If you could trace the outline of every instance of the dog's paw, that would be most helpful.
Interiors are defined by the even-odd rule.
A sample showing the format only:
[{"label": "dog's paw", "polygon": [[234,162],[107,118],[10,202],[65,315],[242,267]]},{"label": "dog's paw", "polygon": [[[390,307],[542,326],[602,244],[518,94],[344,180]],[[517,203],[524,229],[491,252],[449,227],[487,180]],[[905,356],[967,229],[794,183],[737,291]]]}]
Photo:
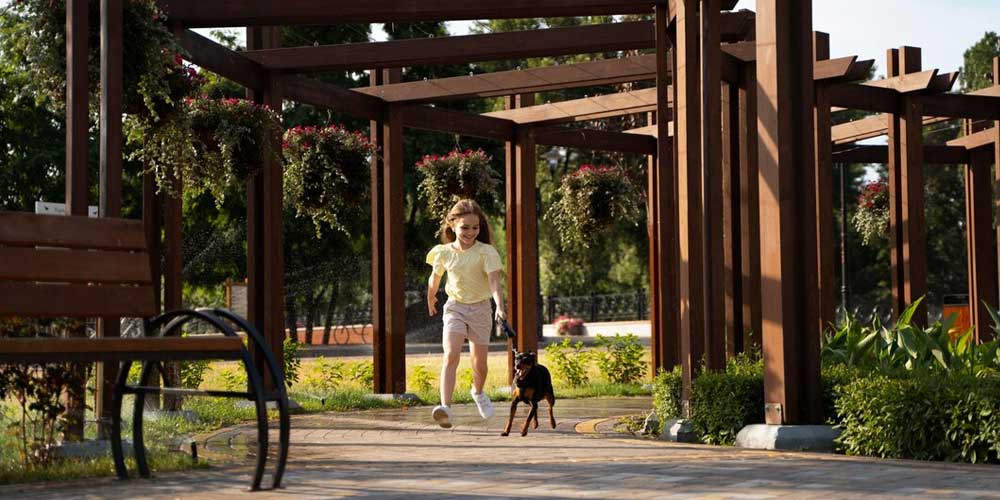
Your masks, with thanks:
[{"label": "dog's paw", "polygon": [[501,432],[500,436],[508,436],[509,434],[509,432]]},{"label": "dog's paw", "polygon": [[525,437],[527,434],[526,430],[525,432],[521,432],[520,436],[521,435],[523,437]]}]

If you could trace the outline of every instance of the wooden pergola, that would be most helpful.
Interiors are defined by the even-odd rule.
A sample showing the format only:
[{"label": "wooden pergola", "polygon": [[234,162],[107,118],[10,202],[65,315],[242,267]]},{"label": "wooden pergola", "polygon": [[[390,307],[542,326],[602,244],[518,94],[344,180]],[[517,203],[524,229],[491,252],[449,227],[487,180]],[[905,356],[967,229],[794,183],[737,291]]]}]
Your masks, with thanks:
[{"label": "wooden pergola", "polygon": [[[812,423],[821,420],[819,340],[823,326],[833,321],[835,308],[831,192],[833,161],[884,161],[890,165],[893,300],[897,310],[926,292],[926,228],[923,215],[922,169],[929,162],[968,163],[971,289],[976,300],[997,307],[997,255],[992,254],[990,165],[1000,153],[997,125],[942,148],[922,145],[922,126],[947,118],[1000,121],[1000,86],[967,95],[948,94],[956,75],[921,70],[917,48],[890,49],[887,79],[861,83],[873,63],[852,57],[830,59],[828,36],[812,31],[811,1],[757,0],[757,12],[731,12],[733,0],[481,0],[477,2],[388,0],[348,1],[162,0],[177,37],[192,62],[245,86],[253,100],[279,108],[284,98],[371,120],[373,137],[383,154],[372,166],[372,261],[375,391],[382,393],[405,392],[403,229],[390,221],[403,219],[403,133],[409,127],[492,139],[506,143],[506,180],[509,312],[522,350],[535,349],[539,297],[535,184],[535,146],[542,145],[636,153],[649,156],[647,195],[653,363],[656,370],[682,364],[686,390],[703,356],[709,370],[723,369],[726,357],[743,349],[747,331],[760,332],[764,343],[766,423]],[[653,20],[505,33],[311,47],[279,48],[278,25],[515,18],[652,13]],[[266,161],[260,174],[248,181],[249,318],[279,354],[283,337],[282,166]],[[121,166],[121,0],[102,0],[101,216],[120,216]],[[67,210],[85,214],[87,141],[86,0],[68,0]],[[401,67],[650,48],[648,55],[543,68],[401,83]],[[174,200],[166,202],[166,268],[162,271],[167,305],[180,302],[180,207]],[[541,105],[534,104],[534,92],[636,81],[655,81],[655,88]],[[236,53],[195,33],[189,27],[247,26],[247,52]],[[624,132],[568,127],[564,124],[647,112],[648,127]],[[370,70],[372,87],[348,90],[307,77],[309,73],[332,70]],[[506,111],[476,115],[432,106],[453,99],[505,96]],[[144,184],[144,216],[152,244],[159,244],[154,185]],[[842,108],[879,112],[879,116],[831,127],[831,113]],[[887,147],[849,147],[854,141],[883,134],[890,138]],[[107,321],[102,334],[117,335],[115,321]]]}]

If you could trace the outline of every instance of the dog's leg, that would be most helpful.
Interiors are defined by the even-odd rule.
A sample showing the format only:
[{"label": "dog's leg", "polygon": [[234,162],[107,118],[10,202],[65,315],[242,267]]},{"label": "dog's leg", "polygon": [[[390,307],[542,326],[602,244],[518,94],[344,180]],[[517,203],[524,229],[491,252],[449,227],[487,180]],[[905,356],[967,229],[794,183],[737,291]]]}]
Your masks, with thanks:
[{"label": "dog's leg", "polygon": [[521,436],[526,436],[528,429],[529,424],[533,418],[537,418],[537,411],[538,405],[536,401],[532,401],[530,410],[528,416],[523,425],[521,431]]},{"label": "dog's leg", "polygon": [[508,436],[511,429],[513,420],[515,416],[518,403],[518,399],[515,397],[512,401],[510,413],[508,420],[504,429],[501,434],[501,436]]},{"label": "dog's leg", "polygon": [[538,413],[537,410],[534,414],[533,423],[532,427],[535,429],[537,429],[539,424],[538,421]]},{"label": "dog's leg", "polygon": [[[551,426],[554,430],[556,427],[556,422],[554,418],[553,409],[555,399],[554,395],[551,391],[545,395],[545,398],[548,403],[549,407],[549,413]],[[537,424],[537,417],[536,422]]]}]

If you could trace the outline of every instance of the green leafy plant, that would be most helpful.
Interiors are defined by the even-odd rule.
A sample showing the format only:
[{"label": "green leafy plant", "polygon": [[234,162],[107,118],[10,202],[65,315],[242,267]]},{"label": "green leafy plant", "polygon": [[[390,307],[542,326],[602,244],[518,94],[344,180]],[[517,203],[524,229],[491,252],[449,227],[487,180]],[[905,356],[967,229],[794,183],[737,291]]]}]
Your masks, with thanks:
[{"label": "green leafy plant", "polygon": [[729,361],[725,372],[703,372],[692,381],[690,408],[692,426],[701,441],[707,444],[733,444],[740,429],[749,424],[764,422],[764,400],[763,363],[759,356],[752,353],[740,355]]},{"label": "green leafy plant", "polygon": [[415,365],[409,378],[408,379],[408,385],[409,383],[414,391],[421,392],[428,392],[433,390],[433,375],[427,367],[423,365]]},{"label": "green leafy plant", "polygon": [[311,217],[319,232],[322,222],[346,233],[344,221],[364,216],[370,185],[370,159],[377,151],[367,136],[357,131],[351,132],[339,126],[317,127],[305,127],[299,126],[285,132],[282,146],[285,160],[284,183],[286,203],[296,209],[298,215]]},{"label": "green leafy plant", "polygon": [[218,375],[224,390],[233,391],[240,391],[244,390],[248,387],[247,376],[246,372],[242,364],[236,365],[225,366],[220,369]]},{"label": "green leafy plant", "polygon": [[682,389],[682,375],[680,366],[675,366],[673,370],[661,370],[654,379],[653,388],[653,408],[662,426],[668,420],[674,418],[680,418],[682,415],[682,405],[681,401]]},{"label": "green leafy plant", "polygon": [[300,344],[294,341],[290,338],[286,337],[283,341],[283,367],[285,382],[286,386],[290,388],[294,383],[299,382],[301,365],[301,357],[302,359]]},{"label": "green leafy plant", "polygon": [[336,389],[345,378],[345,363],[341,361],[328,359],[322,356],[314,360],[309,369],[304,373],[302,383],[303,386],[326,392]]},{"label": "green leafy plant", "polygon": [[500,188],[502,184],[499,176],[491,165],[492,158],[481,150],[469,150],[463,151],[455,150],[444,156],[430,155],[424,156],[415,166],[421,178],[418,188],[418,192],[424,200],[432,217],[439,220],[443,219],[454,203],[462,199],[475,199],[487,213],[498,213],[499,202],[503,197]]},{"label": "green leafy plant", "polygon": [[644,348],[634,334],[623,335],[617,334],[613,337],[597,336],[594,344],[601,350],[593,351],[597,365],[603,375],[610,381],[616,383],[635,383],[646,373],[646,365],[643,359],[644,355]]},{"label": "green leafy plant", "polygon": [[545,348],[546,362],[552,367],[555,377],[572,387],[578,387],[588,383],[588,366],[590,359],[589,352],[583,350],[584,344],[581,342],[571,343],[569,339],[563,339],[562,343],[550,345]]},{"label": "green leafy plant", "polygon": [[890,212],[888,186],[883,179],[865,184],[859,196],[855,214],[852,219],[856,229],[861,236],[863,245],[872,246],[886,237],[888,232]]},{"label": "green leafy plant", "polygon": [[357,382],[364,387],[372,387],[374,379],[374,365],[372,361],[359,361],[349,365],[348,372],[348,376],[353,380]]},{"label": "green leafy plant", "polygon": [[638,222],[641,212],[641,192],[625,170],[618,166],[596,166],[585,164],[572,174],[563,177],[553,202],[544,216],[556,226],[563,246],[570,247],[577,245],[588,247],[593,238],[600,234],[602,229],[619,222],[634,224]]}]

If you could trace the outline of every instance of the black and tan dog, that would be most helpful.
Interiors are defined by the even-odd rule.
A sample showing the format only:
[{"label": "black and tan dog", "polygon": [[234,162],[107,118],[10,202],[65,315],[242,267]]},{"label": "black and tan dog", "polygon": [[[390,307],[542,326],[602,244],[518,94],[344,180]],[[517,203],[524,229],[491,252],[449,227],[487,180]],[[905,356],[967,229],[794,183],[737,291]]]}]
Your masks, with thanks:
[{"label": "black and tan dog", "polygon": [[509,435],[516,412],[517,405],[521,402],[531,404],[531,409],[521,429],[521,436],[526,436],[530,422],[534,421],[534,428],[538,428],[538,402],[544,399],[548,402],[551,427],[555,429],[556,425],[553,413],[555,398],[550,373],[544,366],[537,364],[536,354],[532,352],[519,352],[514,349],[514,383],[512,389],[512,402],[509,418],[506,426],[501,435],[505,436]]}]

